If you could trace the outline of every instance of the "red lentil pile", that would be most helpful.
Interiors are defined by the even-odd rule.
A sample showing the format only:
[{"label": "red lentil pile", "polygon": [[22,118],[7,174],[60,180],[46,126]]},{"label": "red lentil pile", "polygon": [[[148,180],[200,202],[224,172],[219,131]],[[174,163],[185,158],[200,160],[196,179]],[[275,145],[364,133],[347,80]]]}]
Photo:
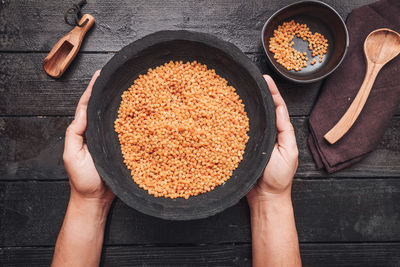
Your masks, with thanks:
[{"label": "red lentil pile", "polygon": [[[321,63],[325,54],[327,53],[328,41],[323,35],[317,32],[312,34],[308,26],[304,24],[295,23],[293,19],[289,22],[285,22],[274,31],[273,37],[270,38],[269,47],[270,52],[274,53],[274,57],[277,61],[280,64],[288,70],[300,71],[302,68],[307,66],[308,57],[306,52],[301,52],[293,48],[294,43],[293,40],[295,36],[302,39],[304,41],[308,41],[308,48],[311,52],[313,57],[319,56],[319,62]],[[310,63],[313,66],[316,62],[315,57]]]},{"label": "red lentil pile", "polygon": [[186,198],[210,191],[228,180],[241,161],[248,138],[249,120],[244,109],[244,105],[232,86],[212,69],[208,69],[206,65],[195,62],[170,62],[150,70],[145,74],[138,77],[130,88],[122,94],[122,99],[114,126],[118,136],[124,161],[131,173],[133,179],[138,185],[156,197]]}]

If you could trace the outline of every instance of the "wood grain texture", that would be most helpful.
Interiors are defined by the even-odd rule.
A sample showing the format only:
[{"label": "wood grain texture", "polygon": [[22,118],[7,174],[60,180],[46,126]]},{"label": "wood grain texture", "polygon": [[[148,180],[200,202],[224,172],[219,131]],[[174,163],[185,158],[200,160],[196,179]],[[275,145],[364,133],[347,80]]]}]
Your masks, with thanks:
[{"label": "wood grain texture", "polygon": [[[117,266],[121,267],[128,266],[246,266],[251,266],[251,245],[247,243],[245,244],[234,244],[199,246],[173,246],[169,247],[145,246],[104,246],[102,256],[102,266],[106,267]],[[303,266],[350,266],[373,267],[398,266],[400,263],[400,245],[396,243],[379,243],[375,244],[300,244]],[[52,247],[39,248],[27,247],[0,248],[0,264],[5,267],[34,266],[49,266],[51,262],[53,251]]]},{"label": "wood grain texture", "polygon": [[112,56],[107,54],[89,55],[82,55],[79,53],[68,69],[61,78],[56,80],[48,76],[42,68],[41,63],[47,54],[0,54],[0,62],[5,63],[0,65],[0,114],[5,115],[74,115],[74,111],[81,95],[84,91],[92,76],[96,70],[101,68]]},{"label": "wood grain texture", "polygon": [[[62,160],[65,130],[72,119],[67,117],[0,117],[0,180],[54,180],[67,179]],[[400,177],[400,143],[400,117],[394,117],[387,131],[376,150],[359,163],[342,171],[327,176],[325,171],[317,170],[307,144],[308,132],[308,118],[292,118],[292,122],[295,128],[300,153],[299,160],[299,165],[296,178],[318,178],[341,177]]]},{"label": "wood grain texture", "polygon": [[[68,69],[61,78],[56,80],[46,75],[41,66],[41,62],[47,54],[42,53],[26,54],[14,53],[0,54],[0,61],[5,63],[0,65],[0,115],[12,116],[33,115],[41,116],[48,115],[58,116],[73,115],[77,104],[80,97],[89,82],[91,77],[96,70],[102,68],[114,54],[85,54],[79,53]],[[308,115],[317,96],[320,85],[320,83],[316,83],[308,85],[298,85],[289,83],[275,76],[274,76],[285,99],[292,115]],[[261,54],[247,54],[251,59],[260,69],[262,73],[272,73],[268,69],[265,56]]]},{"label": "wood grain texture", "polygon": [[[79,53],[68,69],[61,78],[56,80],[46,75],[41,66],[41,62],[45,58],[46,54],[42,53],[27,54],[13,53],[0,53],[0,74],[0,115],[15,116],[31,115],[42,116],[48,115],[57,116],[70,116],[74,115],[75,108],[81,95],[87,86],[93,73],[98,69],[102,68],[114,54],[85,54]],[[278,77],[268,69],[265,56],[261,54],[247,54],[250,58],[259,68],[262,73],[271,74],[276,81],[289,109],[290,114],[294,116],[304,116],[309,115],[319,92],[321,82],[305,85],[299,85],[290,83]],[[400,106],[396,114],[400,116]]]},{"label": "wood grain texture", "polygon": [[[389,242],[400,242],[400,217],[398,206],[400,199],[400,179],[331,179],[329,180],[295,180],[293,187],[293,201],[297,227],[300,242]],[[155,218],[139,213],[117,200],[111,209],[105,235],[105,245],[161,244],[210,244],[238,242],[251,242],[249,213],[247,201],[243,198],[237,205],[207,219],[188,221],[167,221]],[[0,182],[0,222],[2,226],[0,242],[0,247],[13,246],[50,246],[54,244],[64,216],[69,196],[69,187],[67,182]]]},{"label": "wood grain texture", "polygon": [[[82,11],[94,16],[96,23],[82,47],[82,51],[117,51],[134,40],[156,31],[163,30],[174,30],[183,29],[210,33],[218,36],[237,45],[245,52],[251,52],[262,51],[260,33],[264,23],[276,10],[297,0],[254,0],[250,1],[234,0],[209,0],[197,1],[175,0],[166,2],[161,0],[138,0],[133,3],[129,0],[113,1],[99,0],[101,1],[90,1]],[[0,23],[1,27],[0,36],[0,51],[49,51],[54,44],[66,33],[71,30],[70,26],[63,22],[63,12],[72,5],[70,1],[17,1],[5,0],[0,2]],[[352,9],[376,1],[374,0],[345,1],[323,0],[335,8],[344,19]]]},{"label": "wood grain texture", "polygon": [[[42,116],[48,115],[57,116],[73,116],[77,104],[80,97],[89,82],[91,77],[96,70],[102,68],[114,54],[85,54],[79,53],[68,69],[61,78],[56,80],[50,77],[42,70],[41,63],[46,54],[42,53],[26,54],[14,53],[0,54],[0,62],[5,63],[0,65],[0,115],[15,116],[31,115]],[[290,114],[294,116],[304,116],[309,115],[319,92],[321,82],[305,85],[301,85],[290,83],[278,77],[268,69],[265,56],[261,54],[247,54],[250,58],[259,68],[262,73],[271,74],[276,81],[289,109]],[[400,106],[396,114],[400,115]]]},{"label": "wood grain texture", "polygon": [[[183,29],[210,33],[235,44],[253,60],[263,73],[269,73],[260,40],[261,28],[268,17],[279,8],[298,0],[254,0],[250,1],[232,0],[174,0],[166,2],[159,0],[118,1],[90,0],[83,12],[94,15],[96,23],[81,47],[81,51],[61,79],[55,80],[47,76],[40,64],[56,41],[72,28],[63,22],[63,12],[71,5],[71,1],[20,1],[2,0],[0,4],[0,117],[0,158],[0,266],[49,266],[56,237],[62,222],[68,199],[69,188],[66,176],[61,159],[64,132],[73,115],[77,103],[95,70],[99,69],[122,47],[150,33],[163,29],[176,30]],[[400,193],[400,117],[395,117],[377,149],[357,165],[332,175],[317,171],[306,144],[308,134],[307,117],[319,93],[320,83],[300,86],[275,78],[289,108],[300,149],[300,163],[293,189],[294,193],[294,205],[300,240],[304,242],[324,242],[300,244],[304,266],[400,266],[400,215],[398,206]],[[246,201],[242,200],[238,204],[222,213],[208,219],[188,222],[169,222],[143,215],[118,201],[113,205],[107,226],[103,259],[103,266],[251,266],[251,257],[249,213]],[[323,0],[333,7],[344,17],[353,9],[376,0],[339,1],[335,0]],[[375,242],[329,244],[325,242]]]},{"label": "wood grain texture", "polygon": [[63,166],[62,155],[64,147],[64,137],[66,129],[72,119],[63,117],[48,117],[44,118],[32,117],[4,117],[0,119],[0,180],[23,180],[27,179],[42,180],[67,179],[66,173]]}]

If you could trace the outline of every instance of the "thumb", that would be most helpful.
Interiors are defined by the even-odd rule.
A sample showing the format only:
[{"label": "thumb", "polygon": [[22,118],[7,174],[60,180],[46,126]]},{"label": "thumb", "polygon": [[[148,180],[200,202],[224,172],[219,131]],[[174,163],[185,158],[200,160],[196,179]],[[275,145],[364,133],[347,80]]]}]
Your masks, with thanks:
[{"label": "thumb", "polygon": [[281,105],[277,107],[276,117],[278,134],[277,139],[279,147],[283,147],[284,149],[289,151],[293,150],[297,150],[296,137],[295,138],[294,128],[290,121],[290,119],[288,111],[286,107]]},{"label": "thumb", "polygon": [[87,122],[86,117],[86,109],[80,107],[77,111],[76,116],[68,128],[67,128],[65,140],[65,150],[68,151],[72,151],[76,152],[82,149],[84,142],[84,135],[86,127]]},{"label": "thumb", "polygon": [[100,71],[96,71],[91,80],[87,88],[81,97],[77,106],[75,118],[70,125],[67,130],[65,140],[65,151],[68,156],[68,152],[74,153],[78,152],[83,148],[84,144],[84,134],[86,129],[87,123],[87,112],[86,114],[87,107],[91,94],[92,88],[96,80],[100,73]]}]

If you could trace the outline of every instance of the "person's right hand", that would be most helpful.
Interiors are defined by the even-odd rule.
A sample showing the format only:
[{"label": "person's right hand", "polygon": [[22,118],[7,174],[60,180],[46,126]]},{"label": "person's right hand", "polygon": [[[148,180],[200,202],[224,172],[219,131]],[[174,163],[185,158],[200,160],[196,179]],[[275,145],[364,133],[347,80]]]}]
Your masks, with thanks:
[{"label": "person's right hand", "polygon": [[276,85],[270,76],[266,75],[264,77],[267,83],[273,98],[276,109],[276,118],[278,134],[276,143],[267,166],[261,178],[251,191],[247,194],[247,198],[250,205],[254,202],[272,199],[282,196],[286,196],[290,197],[292,181],[298,165],[298,150],[293,126],[290,121],[288,110],[284,101],[280,94]]},{"label": "person's right hand", "polygon": [[108,212],[115,196],[104,183],[96,169],[92,158],[86,143],[85,132],[87,124],[87,107],[93,86],[96,79],[99,75],[101,71],[97,71],[93,76],[87,88],[79,100],[74,119],[67,129],[65,139],[65,145],[63,157],[65,167],[68,174],[71,189],[69,202],[62,226],[56,242],[52,265],[53,267],[68,266],[99,266],[100,258]]},{"label": "person's right hand", "polygon": [[87,88],[81,97],[76,109],[75,117],[74,119],[67,129],[65,139],[65,145],[63,157],[66,170],[68,174],[71,188],[71,199],[76,199],[80,202],[84,201],[101,202],[109,206],[114,199],[114,195],[108,188],[101,179],[95,167],[93,160],[86,144],[85,133],[87,122],[87,106],[90,98],[93,85],[100,73],[100,71],[96,71],[91,80]]}]

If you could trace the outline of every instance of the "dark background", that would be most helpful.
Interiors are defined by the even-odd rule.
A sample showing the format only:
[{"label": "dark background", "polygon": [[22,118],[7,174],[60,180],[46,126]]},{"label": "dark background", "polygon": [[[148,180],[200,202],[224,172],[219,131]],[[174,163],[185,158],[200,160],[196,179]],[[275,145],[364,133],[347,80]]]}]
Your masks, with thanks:
[{"label": "dark background", "polygon": [[[73,1],[21,1],[1,0],[0,5],[0,266],[49,266],[52,256],[53,248],[68,202],[69,188],[62,160],[64,132],[72,118],[76,104],[95,70],[99,69],[122,47],[137,39],[155,31],[184,29],[210,33],[235,44],[253,60],[264,73],[269,73],[261,45],[260,32],[264,23],[275,10],[295,1],[283,0],[258,1],[220,0],[216,1],[184,0],[89,1],[83,11],[95,17],[96,23],[88,34],[79,54],[62,78],[55,80],[47,76],[40,64],[56,41],[72,28],[63,22],[63,13]],[[308,132],[308,116],[317,97],[321,83],[298,86],[278,79],[278,85],[288,106],[296,132],[300,153],[300,162],[293,186],[293,199],[302,257],[304,266],[400,266],[400,108],[377,149],[357,165],[331,175],[317,170],[306,143]],[[209,219],[183,222],[164,221],[141,214],[117,200],[111,210],[105,236],[105,244],[102,261],[105,266],[159,265],[164,266],[251,266],[251,233],[247,201],[243,200],[235,206]],[[350,11],[374,0],[325,0],[345,18]]]}]

